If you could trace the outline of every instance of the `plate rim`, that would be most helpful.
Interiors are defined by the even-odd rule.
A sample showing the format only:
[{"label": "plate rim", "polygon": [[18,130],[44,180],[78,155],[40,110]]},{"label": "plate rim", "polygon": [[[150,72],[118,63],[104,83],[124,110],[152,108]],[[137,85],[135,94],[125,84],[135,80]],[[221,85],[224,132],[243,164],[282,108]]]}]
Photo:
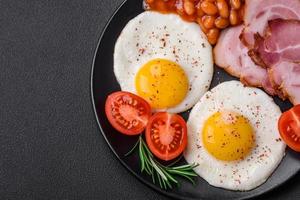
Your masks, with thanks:
[{"label": "plate rim", "polygon": [[[105,134],[99,121],[99,120],[96,107],[93,89],[94,87],[93,81],[95,65],[96,60],[98,51],[102,40],[111,22],[119,11],[129,0],[123,0],[117,7],[113,12],[105,24],[105,25],[102,29],[99,37],[97,41],[97,45],[94,51],[93,59],[92,64],[90,75],[90,93],[91,101],[93,109],[94,116],[96,120],[99,129],[106,142],[110,149],[123,166],[127,170],[132,174],[142,183],[146,185],[156,192],[156,191],[165,196],[183,200],[188,200],[205,199],[207,198],[194,198],[183,196],[170,192],[167,191],[169,190],[163,190],[161,189],[157,186],[144,179],[137,173],[133,170],[121,159],[108,140]],[[243,196],[244,197],[237,198],[235,199],[240,200],[244,200],[254,198],[262,195],[267,194],[277,189],[285,183],[286,181],[283,182],[279,184],[278,184],[272,188],[267,191],[260,191],[256,193]],[[286,180],[290,180],[293,178],[297,175],[299,171],[294,174],[288,179]]]}]

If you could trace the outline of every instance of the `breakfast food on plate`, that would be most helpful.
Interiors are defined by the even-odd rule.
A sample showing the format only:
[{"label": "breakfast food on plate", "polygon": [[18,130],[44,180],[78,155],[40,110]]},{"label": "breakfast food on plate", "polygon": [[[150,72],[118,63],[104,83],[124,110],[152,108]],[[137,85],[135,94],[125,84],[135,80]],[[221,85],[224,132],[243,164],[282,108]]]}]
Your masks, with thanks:
[{"label": "breakfast food on plate", "polygon": [[219,41],[215,47],[213,51],[214,52],[215,64],[222,68],[232,75],[237,77],[246,85],[254,86],[258,87],[262,87],[270,94],[276,93],[272,86],[266,69],[259,66],[254,63],[248,55],[248,48],[244,46],[242,42],[238,39],[243,27],[242,25],[234,27],[223,30],[220,36]]},{"label": "breakfast food on plate", "polygon": [[244,87],[242,83],[238,81],[228,81],[220,84],[206,93],[194,107],[191,112],[187,123],[188,131],[188,144],[184,156],[188,163],[197,163],[200,165],[194,170],[211,185],[228,189],[241,191],[250,190],[264,183],[281,161],[284,155],[285,149],[285,145],[281,140],[277,129],[277,125],[281,112],[279,108],[268,95],[261,90],[256,88]]},{"label": "breakfast food on plate", "polygon": [[[300,57],[298,44],[299,40],[298,34],[300,27],[300,1],[296,0],[290,0],[286,1],[280,0],[246,0],[244,20],[244,24],[237,28],[230,28],[222,32],[219,40],[214,50],[215,63],[219,66],[223,68],[232,75],[239,77],[243,83],[250,86],[262,86],[269,95],[277,95],[283,99],[288,98],[294,105],[300,103],[300,83],[298,79],[300,68]],[[225,52],[232,52],[229,56]]]},{"label": "breakfast food on plate", "polygon": [[120,92],[115,92],[109,95],[106,100],[105,107],[105,112],[108,119],[111,124],[115,129],[124,134],[129,135],[136,135],[141,133],[145,128],[151,115],[151,108],[149,104],[145,100],[138,96],[128,92],[118,91]]},{"label": "breakfast food on plate", "polygon": [[273,86],[277,92],[283,99],[288,98],[294,104],[300,103],[300,79],[299,81],[300,73],[300,46],[299,48],[300,39],[299,35],[300,29],[300,20],[290,20],[276,19],[268,22],[268,26],[263,37],[257,34],[254,49],[251,50],[251,57],[260,65],[268,70],[271,81]]},{"label": "breakfast food on plate", "polygon": [[171,114],[164,112],[160,112],[154,114],[149,120],[146,130],[145,135],[147,144],[152,153],[159,158],[166,161],[171,160],[179,156],[183,151],[186,147],[187,143],[187,129],[185,120],[179,115],[175,114]]},{"label": "breakfast food on plate", "polygon": [[289,110],[284,112],[281,116],[278,123],[279,131],[282,138],[286,143],[289,147],[298,152],[300,152],[300,104],[293,107]]},{"label": "breakfast food on plate", "polygon": [[244,19],[244,23],[245,27],[241,36],[242,41],[247,47],[251,48],[255,45],[255,40],[254,35],[257,33],[262,36],[267,26],[269,20],[280,18],[283,19],[300,19],[300,0],[246,0],[245,6]]},{"label": "breakfast food on plate", "polygon": [[144,0],[144,5],[147,10],[151,10],[158,11],[162,13],[177,13],[185,20],[198,23],[204,33],[205,33],[210,44],[216,44],[221,30],[231,25],[232,26],[240,24],[242,21],[244,10],[244,0],[181,0]]},{"label": "breakfast food on plate", "polygon": [[154,111],[165,111],[173,113],[177,113],[185,111],[194,105],[208,89],[212,79],[213,71],[212,49],[205,36],[196,24],[184,21],[177,15],[173,14],[161,14],[157,12],[147,11],[132,19],[125,27],[119,37],[115,45],[114,58],[114,72],[122,90],[134,93],[148,101]]},{"label": "breakfast food on plate", "polygon": [[[300,105],[295,106],[282,114],[280,110],[271,97],[256,87],[262,88],[270,95],[278,95],[283,99],[288,98],[294,104],[300,103],[300,53],[298,32],[300,32],[300,0],[144,0],[144,5],[147,10],[134,18],[125,26],[115,45],[114,58],[114,72],[122,91],[109,95],[106,101],[105,109],[108,120],[115,129],[126,135],[140,135],[134,148],[138,147],[141,170],[151,176],[155,184],[157,180],[161,188],[167,189],[178,183],[174,175],[179,175],[193,182],[193,177],[199,175],[211,185],[231,190],[245,191],[253,189],[264,183],[280,163],[285,153],[285,143],[294,150],[300,152]],[[216,65],[242,81],[230,81],[221,83],[208,92],[213,74],[213,57]],[[173,160],[183,153],[188,164],[180,166],[165,166],[154,158],[166,161]],[[187,122],[178,114],[193,107]],[[216,44],[213,51],[213,56],[210,44]],[[145,130],[145,142],[142,135]]]}]

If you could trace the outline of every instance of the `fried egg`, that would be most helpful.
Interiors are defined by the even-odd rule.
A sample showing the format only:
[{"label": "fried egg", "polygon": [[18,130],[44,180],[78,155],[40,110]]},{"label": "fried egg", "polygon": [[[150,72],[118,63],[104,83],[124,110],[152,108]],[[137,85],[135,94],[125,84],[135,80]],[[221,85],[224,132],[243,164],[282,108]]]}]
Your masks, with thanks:
[{"label": "fried egg", "polygon": [[281,141],[279,133],[277,129],[277,123],[281,113],[279,108],[268,95],[261,90],[256,88],[245,87],[240,81],[228,81],[220,84],[206,93],[194,107],[191,112],[187,123],[188,131],[188,144],[184,156],[188,163],[199,163],[199,167],[195,168],[195,172],[209,183],[214,186],[232,190],[244,191],[253,189],[264,183],[276,168],[284,156],[285,152],[285,144]]},{"label": "fried egg", "polygon": [[205,36],[197,24],[184,21],[177,15],[173,14],[163,14],[151,11],[146,11],[131,20],[122,31],[115,45],[114,58],[114,72],[118,82],[121,86],[121,90],[134,93],[142,97],[149,102],[154,111],[167,111],[173,113],[177,113],[185,111],[194,105],[208,89],[212,79],[213,71],[212,49]]}]

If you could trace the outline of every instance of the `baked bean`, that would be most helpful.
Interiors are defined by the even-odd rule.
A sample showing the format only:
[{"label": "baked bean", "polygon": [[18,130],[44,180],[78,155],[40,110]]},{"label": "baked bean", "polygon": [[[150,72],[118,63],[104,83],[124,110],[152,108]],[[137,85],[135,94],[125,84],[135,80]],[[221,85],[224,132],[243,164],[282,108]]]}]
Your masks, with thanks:
[{"label": "baked bean", "polygon": [[231,25],[237,25],[239,21],[238,14],[237,10],[232,9],[230,12],[229,20]]},{"label": "baked bean", "polygon": [[199,18],[196,19],[198,20],[196,20],[200,27],[203,32],[206,33],[208,32],[208,28],[207,30],[203,24],[202,20],[199,16]]},{"label": "baked bean", "polygon": [[232,8],[237,10],[238,9],[241,7],[241,1],[239,0],[230,0],[230,3]]},{"label": "baked bean", "polygon": [[226,18],[218,17],[215,21],[215,23],[214,23],[216,27],[222,29],[226,28],[229,24],[229,20]]},{"label": "baked bean", "polygon": [[206,0],[204,0],[201,4],[201,8],[205,13],[209,15],[213,15],[217,14],[218,10],[217,8],[213,3]]},{"label": "baked bean", "polygon": [[194,3],[188,0],[185,0],[183,4],[184,9],[187,15],[188,13],[188,15],[192,15],[196,12],[195,11]]},{"label": "baked bean", "polygon": [[214,16],[206,15],[205,16],[204,15],[202,19],[203,25],[206,27],[204,28],[210,29],[214,27],[215,19],[217,18]]},{"label": "baked bean", "polygon": [[196,6],[196,10],[198,18],[199,17],[201,17],[205,15],[204,11],[202,10],[200,4],[201,6],[200,1]]},{"label": "baked bean", "polygon": [[224,0],[217,0],[217,5],[216,3],[220,16],[224,18],[228,18],[229,16],[229,11],[227,2]]},{"label": "baked bean", "polygon": [[211,44],[213,45],[216,44],[217,40],[218,40],[219,34],[220,33],[219,29],[215,28],[213,28],[209,30],[206,35],[208,40],[210,43]]},{"label": "baked bean", "polygon": [[244,4],[244,0],[143,0],[148,5],[147,9],[151,10],[155,10],[161,12],[172,13],[176,12],[185,20],[192,22],[197,22],[201,29],[206,35],[208,40],[212,45],[216,44],[221,30],[229,26],[234,26],[242,23],[244,12],[245,5]]}]

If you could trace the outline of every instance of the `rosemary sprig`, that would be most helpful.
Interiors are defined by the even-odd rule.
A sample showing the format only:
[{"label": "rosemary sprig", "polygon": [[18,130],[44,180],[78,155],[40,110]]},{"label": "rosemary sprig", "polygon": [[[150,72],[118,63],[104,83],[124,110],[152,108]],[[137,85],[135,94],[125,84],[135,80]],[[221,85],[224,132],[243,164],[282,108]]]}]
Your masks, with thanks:
[{"label": "rosemary sprig", "polygon": [[[142,137],[143,136],[140,136],[137,142],[134,146],[125,156],[127,156],[134,152],[134,151],[138,146],[139,157],[141,165],[141,172],[145,171],[148,175],[152,177],[152,180],[154,184],[158,182],[158,183],[162,189],[166,190],[168,189],[172,189],[174,184],[178,187],[179,183],[175,176],[180,176],[190,181],[194,184],[195,184],[195,182],[193,178],[197,176],[197,175],[193,170],[194,168],[198,166],[198,164],[188,164],[174,167],[175,162],[170,165],[166,166],[163,165],[156,160],[153,155],[150,151]],[[180,160],[176,160],[176,162],[178,161]]]}]

